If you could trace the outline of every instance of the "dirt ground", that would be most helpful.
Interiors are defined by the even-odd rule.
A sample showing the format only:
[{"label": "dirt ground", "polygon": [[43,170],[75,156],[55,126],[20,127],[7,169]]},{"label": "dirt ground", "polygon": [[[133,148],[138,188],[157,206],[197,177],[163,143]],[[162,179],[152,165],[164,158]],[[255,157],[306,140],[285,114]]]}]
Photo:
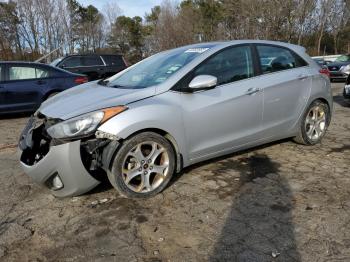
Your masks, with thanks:
[{"label": "dirt ground", "polygon": [[19,166],[16,146],[17,138],[28,118],[22,116],[1,118],[0,126],[0,261],[350,261],[350,107],[344,104],[341,94],[342,84],[333,84],[334,96],[334,113],[331,125],[321,145],[307,147],[285,140],[206,162],[184,170],[163,193],[149,200],[132,200],[121,198],[112,187],[105,183],[89,193],[75,198],[56,199],[45,189],[33,183],[22,171]]}]

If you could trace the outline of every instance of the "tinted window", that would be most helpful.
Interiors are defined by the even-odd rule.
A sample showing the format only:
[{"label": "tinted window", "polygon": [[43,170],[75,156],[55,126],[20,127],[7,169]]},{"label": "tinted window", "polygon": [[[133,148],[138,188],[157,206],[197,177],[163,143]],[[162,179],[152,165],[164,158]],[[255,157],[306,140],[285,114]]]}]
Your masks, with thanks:
[{"label": "tinted window", "polygon": [[0,82],[4,80],[2,79],[3,77],[2,73],[3,74],[2,66],[0,66]]},{"label": "tinted window", "polygon": [[66,59],[65,59],[62,64],[63,65],[66,67],[76,67],[81,66],[81,61],[80,57],[70,57]]},{"label": "tinted window", "polygon": [[10,67],[9,68],[9,80],[20,80],[29,79],[44,78],[49,76],[49,72],[47,70],[31,67],[12,66]]},{"label": "tinted window", "polygon": [[82,64],[85,66],[89,66],[104,65],[100,57],[98,56],[85,56],[87,57],[82,57]]},{"label": "tinted window", "polygon": [[106,64],[106,65],[111,66],[125,66],[124,62],[121,56],[111,55],[103,55],[102,57],[104,60]]},{"label": "tinted window", "polygon": [[220,85],[252,77],[254,74],[252,61],[251,50],[249,46],[240,46],[227,49],[213,56],[201,64],[194,72],[194,76],[201,75],[211,75],[217,77],[218,81],[218,85]]},{"label": "tinted window", "polygon": [[306,65],[306,62],[301,58],[289,50],[288,49],[274,46],[262,45],[258,45],[257,48],[260,59],[261,66],[263,73],[268,73],[273,72],[290,69]]}]

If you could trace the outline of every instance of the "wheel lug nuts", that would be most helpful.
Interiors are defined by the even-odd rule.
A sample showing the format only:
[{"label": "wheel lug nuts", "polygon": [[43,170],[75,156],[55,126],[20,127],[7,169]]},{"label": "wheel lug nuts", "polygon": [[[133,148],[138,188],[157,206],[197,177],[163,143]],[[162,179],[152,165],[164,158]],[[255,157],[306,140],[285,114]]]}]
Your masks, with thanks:
[{"label": "wheel lug nuts", "polygon": [[153,168],[154,167],[150,166],[149,169],[152,170]]},{"label": "wheel lug nuts", "polygon": [[141,162],[142,164],[146,162],[144,161],[143,159]]},{"label": "wheel lug nuts", "polygon": [[149,158],[148,163],[151,163],[151,159],[150,160]]},{"label": "wheel lug nuts", "polygon": [[146,171],[144,171],[144,173],[146,176],[148,172]]},{"label": "wheel lug nuts", "polygon": [[139,168],[139,171],[142,171],[142,168]]}]

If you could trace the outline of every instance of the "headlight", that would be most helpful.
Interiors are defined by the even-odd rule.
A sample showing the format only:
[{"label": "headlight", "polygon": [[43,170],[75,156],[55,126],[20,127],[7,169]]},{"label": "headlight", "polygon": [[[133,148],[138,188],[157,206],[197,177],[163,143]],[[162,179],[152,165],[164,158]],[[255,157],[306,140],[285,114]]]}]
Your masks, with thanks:
[{"label": "headlight", "polygon": [[78,137],[88,135],[97,129],[98,126],[112,117],[126,110],[128,108],[123,106],[117,106],[119,107],[114,107],[100,110],[100,111],[93,112],[76,117],[59,123],[52,126],[47,129],[47,133],[53,138],[60,139],[65,138]]},{"label": "headlight", "polygon": [[341,71],[347,74],[350,74],[350,63],[349,65],[343,66],[341,67],[340,71]]}]

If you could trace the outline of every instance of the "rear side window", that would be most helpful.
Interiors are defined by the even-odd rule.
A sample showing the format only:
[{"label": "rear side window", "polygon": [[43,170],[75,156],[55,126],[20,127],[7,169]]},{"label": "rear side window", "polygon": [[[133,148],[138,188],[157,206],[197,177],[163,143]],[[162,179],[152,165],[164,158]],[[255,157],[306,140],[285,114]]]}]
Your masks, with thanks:
[{"label": "rear side window", "polygon": [[91,66],[104,65],[100,57],[98,56],[85,56],[81,58],[82,60],[83,67],[84,66]]},{"label": "rear side window", "polygon": [[75,56],[71,57],[66,58],[68,59],[64,59],[63,63],[60,65],[63,65],[65,67],[78,67],[82,65],[81,62],[81,57]]},{"label": "rear side window", "polygon": [[252,59],[251,50],[249,46],[238,46],[236,47],[228,48],[211,57],[200,65],[194,72],[194,76],[203,75],[211,75],[217,77],[218,81],[218,85],[220,85],[252,77],[254,74]]},{"label": "rear side window", "polygon": [[107,66],[125,66],[125,64],[121,56],[113,55],[103,55],[102,57],[105,62]]},{"label": "rear side window", "polygon": [[265,45],[258,45],[257,48],[259,56],[261,67],[263,74],[280,71],[305,66],[308,64],[304,60],[289,49],[275,46]]},{"label": "rear side window", "polygon": [[20,80],[31,79],[44,78],[49,77],[49,71],[40,68],[30,67],[13,66],[9,67],[9,80]]}]

